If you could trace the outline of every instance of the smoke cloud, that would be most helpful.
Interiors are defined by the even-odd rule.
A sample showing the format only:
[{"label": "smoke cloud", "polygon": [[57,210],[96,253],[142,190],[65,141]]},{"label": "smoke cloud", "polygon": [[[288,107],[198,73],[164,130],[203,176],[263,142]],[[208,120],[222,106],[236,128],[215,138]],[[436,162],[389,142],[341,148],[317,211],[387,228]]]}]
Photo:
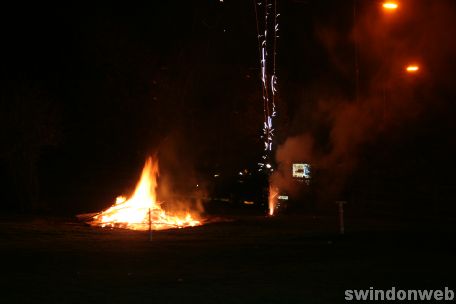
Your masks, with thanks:
[{"label": "smoke cloud", "polygon": [[[331,67],[324,84],[319,83],[306,88],[308,100],[303,100],[301,112],[296,114],[290,131],[291,135],[278,147],[276,155],[277,169],[271,178],[271,183],[288,193],[297,196],[306,185],[295,182],[291,175],[291,165],[294,161],[311,163],[318,178],[317,192],[320,200],[339,199],[344,197],[346,189],[350,187],[350,178],[372,146],[382,151],[382,143],[392,143],[406,135],[412,126],[416,124],[433,109],[438,108],[445,112],[448,108],[445,102],[436,92],[441,92],[455,84],[448,79],[452,74],[448,59],[455,49],[453,24],[456,16],[454,3],[446,1],[401,1],[401,9],[393,15],[385,15],[378,6],[363,2],[359,4],[356,22],[346,31],[323,24],[316,24],[316,36],[327,51],[326,55]],[[415,75],[408,75],[405,71],[405,66],[410,63],[420,64],[420,72]],[[356,53],[360,73],[358,94],[353,93],[355,89],[355,77]],[[347,47],[352,49],[351,61],[347,61]],[[343,81],[334,81],[334,74]],[[351,88],[343,87],[348,83]]]},{"label": "smoke cloud", "polygon": [[158,199],[163,202],[165,209],[179,215],[184,215],[188,212],[200,214],[204,213],[203,199],[207,194],[205,180],[199,176],[195,167],[195,161],[196,155],[186,148],[190,143],[184,138],[182,134],[175,132],[171,132],[162,142],[158,149],[159,168]]}]

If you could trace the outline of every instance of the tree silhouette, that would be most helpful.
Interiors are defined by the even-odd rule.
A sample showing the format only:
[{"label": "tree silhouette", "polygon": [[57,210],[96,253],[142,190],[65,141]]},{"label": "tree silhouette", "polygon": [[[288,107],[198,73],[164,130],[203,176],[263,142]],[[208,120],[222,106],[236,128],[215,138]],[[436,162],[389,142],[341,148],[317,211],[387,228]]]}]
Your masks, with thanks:
[{"label": "tree silhouette", "polygon": [[21,84],[7,90],[2,95],[0,118],[0,160],[4,165],[5,171],[3,175],[7,178],[12,187],[9,191],[13,202],[8,202],[9,208],[24,211],[41,209],[44,205],[39,196],[38,161],[44,147],[57,144],[59,135],[58,128],[58,112],[56,106],[46,95],[43,90],[35,86]]}]

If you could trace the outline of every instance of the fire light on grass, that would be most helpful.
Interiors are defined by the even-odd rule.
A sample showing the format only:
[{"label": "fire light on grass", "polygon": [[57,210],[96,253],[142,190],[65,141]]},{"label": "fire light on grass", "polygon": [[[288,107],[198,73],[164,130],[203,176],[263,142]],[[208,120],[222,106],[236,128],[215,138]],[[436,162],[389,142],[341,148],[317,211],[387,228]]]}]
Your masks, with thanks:
[{"label": "fire light on grass", "polygon": [[189,212],[182,214],[171,214],[164,210],[158,201],[156,194],[158,170],[158,162],[149,157],[146,162],[139,181],[133,194],[128,198],[124,196],[118,196],[114,205],[93,217],[90,224],[95,226],[123,228],[137,230],[148,230],[150,225],[153,230],[190,227],[202,225],[202,222],[198,220]]}]

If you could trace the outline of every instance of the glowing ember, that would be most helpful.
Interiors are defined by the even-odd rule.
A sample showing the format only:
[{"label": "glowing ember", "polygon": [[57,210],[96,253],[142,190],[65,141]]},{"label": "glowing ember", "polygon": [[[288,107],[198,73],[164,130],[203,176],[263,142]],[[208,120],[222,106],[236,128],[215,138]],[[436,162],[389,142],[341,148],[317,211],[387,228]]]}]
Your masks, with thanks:
[{"label": "glowing ember", "polygon": [[415,65],[410,65],[406,67],[406,71],[410,73],[414,73],[418,71],[419,71],[419,66]]},{"label": "glowing ember", "polygon": [[156,198],[156,193],[158,170],[158,162],[154,162],[152,158],[148,158],[143,169],[140,179],[132,196],[128,198],[124,196],[117,197],[115,204],[106,210],[94,216],[90,224],[103,227],[114,227],[131,229],[136,230],[148,230],[150,222],[152,230],[157,230],[173,228],[179,228],[202,225],[202,223],[194,218],[190,213],[179,215],[171,215],[162,209]]},{"label": "glowing ember", "polygon": [[390,10],[394,10],[398,8],[398,4],[394,2],[384,2],[386,3],[382,3],[384,4],[382,5],[384,9]]},{"label": "glowing ember", "polygon": [[277,206],[278,200],[278,188],[274,186],[270,185],[269,188],[269,196],[268,200],[269,210],[269,215],[272,216],[274,215],[275,210]]}]

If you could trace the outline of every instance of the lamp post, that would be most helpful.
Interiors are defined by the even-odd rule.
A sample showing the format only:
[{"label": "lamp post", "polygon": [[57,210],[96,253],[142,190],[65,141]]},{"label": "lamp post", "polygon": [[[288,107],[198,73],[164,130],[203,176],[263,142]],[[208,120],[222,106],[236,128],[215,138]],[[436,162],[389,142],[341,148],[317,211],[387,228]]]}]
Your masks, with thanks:
[{"label": "lamp post", "polygon": [[342,235],[346,234],[345,233],[344,212],[344,205],[348,202],[344,201],[336,201],[336,203],[338,206],[339,227],[339,233]]},{"label": "lamp post", "polygon": [[[354,74],[355,80],[355,99],[358,103],[360,92],[359,94],[360,88],[359,89],[360,83],[359,82],[360,76],[359,50],[358,39],[357,27],[358,11],[358,0],[353,0],[353,9],[354,43],[354,66],[355,72],[354,70],[355,76]],[[386,13],[392,13],[396,12],[400,5],[398,1],[384,1],[382,4],[383,11]]]},{"label": "lamp post", "polygon": [[[400,4],[396,1],[384,1],[382,4],[382,8],[383,12],[385,15],[389,15],[395,13],[398,9]],[[383,84],[383,118],[385,121],[387,114],[387,104],[388,92],[388,88],[387,84]],[[385,61],[383,61],[383,65],[385,65]]]}]

